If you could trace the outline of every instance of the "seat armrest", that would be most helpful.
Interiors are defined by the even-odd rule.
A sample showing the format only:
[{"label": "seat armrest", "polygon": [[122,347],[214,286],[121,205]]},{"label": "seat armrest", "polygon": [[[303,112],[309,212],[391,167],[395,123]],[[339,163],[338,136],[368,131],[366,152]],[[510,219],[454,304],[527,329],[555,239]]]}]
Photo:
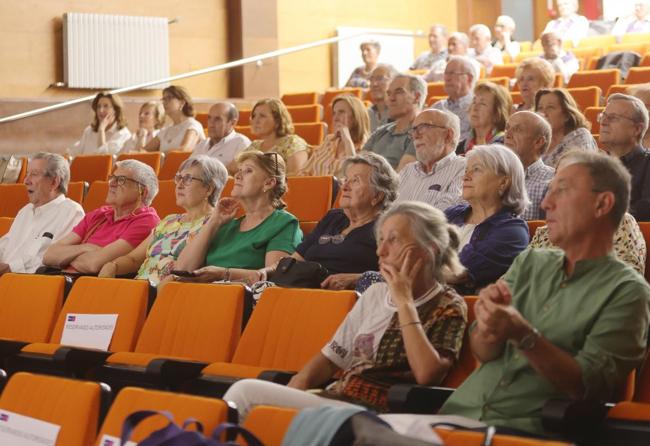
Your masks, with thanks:
[{"label": "seat armrest", "polygon": [[106,351],[66,346],[62,346],[56,350],[53,356],[53,362],[64,365],[65,369],[72,372],[77,376],[82,376],[90,369],[104,364],[106,359],[113,353]]},{"label": "seat armrest", "polygon": [[29,344],[29,342],[11,340],[7,339],[0,339],[0,360],[4,361],[6,358],[20,353],[23,347]]},{"label": "seat armrest", "polygon": [[177,388],[183,383],[188,380],[196,378],[200,376],[201,372],[207,365],[207,363],[196,361],[185,361],[160,358],[152,360],[147,366],[145,373],[149,375],[159,375],[163,382],[173,388]]},{"label": "seat armrest", "polygon": [[180,391],[191,394],[211,397],[216,398],[222,398],[225,393],[229,388],[233,384],[241,379],[236,377],[209,375],[203,375],[195,379],[191,379],[187,381],[181,386]]},{"label": "seat armrest", "polygon": [[278,384],[287,385],[292,378],[298,372],[291,372],[275,370],[267,370],[260,373],[257,378],[262,380],[269,381],[273,382]]},{"label": "seat armrest", "polygon": [[388,393],[388,404],[390,412],[397,413],[432,414],[436,413],[454,391],[452,388],[428,386],[423,386],[412,384],[397,384],[390,387]]},{"label": "seat armrest", "polygon": [[610,406],[602,402],[590,400],[577,400],[549,399],[545,403],[542,409],[542,425],[546,431],[555,433],[569,440],[587,444],[591,444],[590,439],[594,438],[598,431],[597,427],[601,426],[605,419]]}]

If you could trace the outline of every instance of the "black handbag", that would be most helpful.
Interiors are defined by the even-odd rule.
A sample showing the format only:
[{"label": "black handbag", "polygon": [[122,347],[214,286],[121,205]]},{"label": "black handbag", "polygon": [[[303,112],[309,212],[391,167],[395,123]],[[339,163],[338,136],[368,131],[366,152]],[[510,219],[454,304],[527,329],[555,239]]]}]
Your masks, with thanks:
[{"label": "black handbag", "polygon": [[269,280],[282,287],[301,288],[320,288],[320,284],[329,276],[328,270],[318,263],[309,261],[300,261],[292,257],[283,257],[278,264],[275,272],[274,272]]}]

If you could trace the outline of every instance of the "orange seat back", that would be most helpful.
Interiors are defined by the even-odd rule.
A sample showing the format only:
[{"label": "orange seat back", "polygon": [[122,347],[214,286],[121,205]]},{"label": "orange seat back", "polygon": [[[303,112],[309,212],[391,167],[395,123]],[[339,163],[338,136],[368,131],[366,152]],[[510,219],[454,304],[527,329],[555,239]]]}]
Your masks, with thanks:
[{"label": "orange seat back", "polygon": [[495,65],[493,68],[491,74],[492,77],[502,77],[515,78],[515,74],[518,63],[507,63],[509,64]]},{"label": "orange seat back", "polygon": [[282,95],[281,99],[283,103],[287,106],[306,105],[317,104],[318,96],[316,92],[306,92],[304,93],[294,93],[286,94]]},{"label": "orange seat back", "polygon": [[571,49],[570,52],[574,54],[578,58],[589,59],[593,57],[598,58],[602,57],[604,53],[604,48],[596,46],[597,47],[583,47]]},{"label": "orange seat back", "polygon": [[427,84],[427,98],[429,98],[435,96],[446,96],[447,94],[444,88],[444,82],[440,81],[441,82],[431,82]]},{"label": "orange seat back", "polygon": [[599,134],[600,128],[600,124],[597,119],[599,114],[604,111],[604,107],[587,107],[583,112],[586,119],[591,123],[591,127],[590,132],[591,130],[592,135]]},{"label": "orange seat back", "polygon": [[47,342],[51,335],[54,324],[62,306],[65,280],[62,276],[48,276],[7,273],[0,277],[0,338],[11,339],[30,342]]},{"label": "orange seat back", "polygon": [[[205,434],[209,434],[222,422],[228,421],[228,406],[225,401],[212,398],[203,397],[131,387],[122,389],[112,404],[95,442],[95,446],[102,446],[101,440],[104,435],[108,435],[119,438],[122,431],[122,425],[127,416],[136,411],[145,410],[168,411],[172,414],[175,421],[179,425],[189,418],[193,418],[202,423]],[[140,423],[132,433],[130,440],[138,443],[155,431],[163,428],[169,422],[162,415],[148,419]]]},{"label": "orange seat back", "polygon": [[0,217],[9,217],[13,218],[17,215],[18,211],[28,203],[29,199],[26,186],[21,183],[16,183],[14,184],[0,184]]},{"label": "orange seat back", "polygon": [[6,234],[10,230],[12,223],[13,225],[14,218],[10,217],[0,217],[0,237]]},{"label": "orange seat back", "polygon": [[467,307],[467,324],[463,340],[463,344],[461,350],[458,362],[454,366],[445,379],[443,385],[447,387],[457,388],[478,366],[478,362],[472,353],[469,342],[469,328],[475,320],[474,306],[479,297],[476,296],[464,296]]},{"label": "orange seat back", "polygon": [[325,131],[326,125],[322,122],[313,122],[311,123],[295,123],[294,126],[295,130],[295,134],[299,136],[304,139],[307,143],[313,146],[320,146],[322,142],[325,135]]},{"label": "orange seat back", "polygon": [[618,403],[607,412],[607,417],[611,419],[619,419],[633,421],[643,421],[647,422],[650,421],[650,405],[646,402],[641,403],[639,402],[628,402],[627,401]]},{"label": "orange seat back", "polygon": [[539,227],[543,226],[546,224],[545,220],[530,220],[528,221],[527,221],[529,232],[529,236],[531,240],[534,236],[536,231]]},{"label": "orange seat back", "polygon": [[133,153],[124,153],[120,155],[117,160],[118,161],[129,159],[134,159],[140,161],[145,164],[149,165],[154,171],[158,176],[160,169],[162,156],[161,152],[135,152]]},{"label": "orange seat back", "polygon": [[[237,122],[237,125],[242,126],[250,126],[252,114],[252,110],[240,110],[239,113],[239,118]],[[206,126],[207,128],[207,123]]]},{"label": "orange seat back", "polygon": [[641,55],[645,54],[650,48],[649,40],[644,41],[634,42],[631,41],[618,43],[618,44],[611,45],[606,49],[605,54],[609,53],[618,52],[635,52]]},{"label": "orange seat back", "polygon": [[477,82],[491,82],[497,85],[503,86],[505,88],[509,90],[510,88],[510,79],[511,78],[502,76],[500,77],[488,77],[480,80]]},{"label": "orange seat back", "polygon": [[87,187],[87,183],[79,181],[80,182],[69,182],[66,195],[68,199],[69,198],[80,204],[82,204],[84,196],[84,193]]},{"label": "orange seat back", "polygon": [[161,219],[170,214],[184,213],[185,209],[177,205],[176,202],[175,188],[176,186],[174,180],[159,180],[159,190],[151,205],[157,212]]},{"label": "orange seat back", "polygon": [[293,214],[299,221],[301,225],[311,229],[316,225],[331,208],[332,199],[333,190],[332,192],[333,176],[315,176],[313,177],[288,177],[287,181],[288,189],[284,199],[287,204],[287,211]]},{"label": "orange seat back", "polygon": [[192,152],[188,151],[170,151],[166,152],[164,162],[161,167],[158,176],[159,180],[171,180],[177,172],[181,164],[187,159],[191,156]]},{"label": "orange seat back", "polygon": [[105,154],[107,155],[81,155],[74,158],[71,163],[70,168],[70,181],[84,181],[90,184],[94,181],[107,181],[112,169],[113,159],[112,155]]},{"label": "orange seat back", "polygon": [[341,95],[350,95],[358,97],[360,99],[362,99],[362,94],[363,92],[361,88],[342,88],[344,89],[329,90],[324,93],[322,97],[320,102],[324,109],[327,109],[330,105],[335,97]]},{"label": "orange seat back", "polygon": [[595,107],[599,106],[601,96],[603,91],[600,87],[592,86],[593,87],[571,88],[566,89],[571,95],[577,104],[580,111],[584,111],[588,107]]},{"label": "orange seat back", "polygon": [[239,125],[235,126],[235,131],[247,137],[252,141],[259,139],[254,135],[253,135],[251,127],[248,125]]},{"label": "orange seat back", "polygon": [[208,113],[198,113],[195,116],[195,118],[205,129],[208,125]]},{"label": "orange seat back", "polygon": [[296,371],[301,369],[331,338],[356,301],[356,293],[352,291],[338,291],[303,289],[293,289],[274,287],[265,290],[254,311],[237,346],[232,363]]},{"label": "orange seat back", "polygon": [[97,431],[102,391],[99,383],[32,374],[21,372],[12,376],[0,397],[0,409],[31,417],[60,426],[56,444],[63,446],[86,446],[93,443]]},{"label": "orange seat back", "polygon": [[102,279],[94,277],[80,277],[75,283],[57,319],[50,341],[50,343],[60,344],[67,313],[90,314],[118,314],[117,321],[108,351],[133,351],[138,336],[144,322],[148,299],[148,282],[143,280],[119,279]]},{"label": "orange seat back", "polygon": [[107,196],[108,190],[108,181],[94,181],[90,186],[86,195],[82,203],[83,210],[87,213],[96,209],[105,204]]},{"label": "orange seat back", "polygon": [[611,85],[619,84],[621,79],[620,72],[618,69],[606,69],[602,70],[587,70],[574,73],[567,84],[567,88],[573,88],[590,87],[595,86],[600,87],[601,91],[606,92]]},{"label": "orange seat back", "polygon": [[319,104],[310,104],[312,105],[289,106],[287,109],[294,123],[306,123],[319,122],[322,120],[323,112],[323,107]]},{"label": "orange seat back", "polygon": [[244,288],[239,285],[220,285],[172,282],[165,285],[159,294],[148,316],[137,343],[136,352],[161,354],[167,356],[179,356],[207,362],[230,361],[240,336],[244,299]]},{"label": "orange seat back", "polygon": [[284,437],[294,417],[298,414],[300,410],[259,405],[253,408],[244,422],[242,426],[251,431],[265,446],[281,446]]},{"label": "orange seat back", "polygon": [[637,84],[650,82],[650,67],[632,67],[629,71],[626,79],[625,80],[625,84]]},{"label": "orange seat back", "polygon": [[[650,247],[650,222],[638,222],[639,226],[644,238],[647,247]],[[645,273],[644,275],[647,281],[650,281],[650,262],[646,262]],[[650,387],[650,374],[648,374],[648,384]],[[650,397],[648,401],[650,403]]]},{"label": "orange seat back", "polygon": [[607,91],[607,97],[611,96],[612,94],[619,93],[628,94],[627,92],[631,85],[621,84],[614,84],[616,85],[611,85]]},{"label": "orange seat back", "polygon": [[642,58],[640,62],[639,66],[644,67],[650,66],[650,53],[646,53]]},{"label": "orange seat back", "polygon": [[[435,432],[440,436],[443,441],[445,446],[480,446],[485,444],[485,432],[475,432],[464,430],[454,430],[439,428],[435,428]],[[492,439],[491,446],[571,446],[571,443],[567,443],[558,441],[535,439],[517,436],[505,435],[495,435]]]},{"label": "orange seat back", "polygon": [[591,47],[607,47],[616,44],[616,37],[612,35],[607,34],[605,35],[600,35],[588,36],[581,39],[578,44],[578,48]]}]

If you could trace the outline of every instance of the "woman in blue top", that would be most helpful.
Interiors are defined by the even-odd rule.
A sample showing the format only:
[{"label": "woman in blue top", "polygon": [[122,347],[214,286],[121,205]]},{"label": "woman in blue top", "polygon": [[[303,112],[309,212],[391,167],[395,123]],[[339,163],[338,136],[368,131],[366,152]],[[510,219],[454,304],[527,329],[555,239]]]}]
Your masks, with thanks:
[{"label": "woman in blue top", "polygon": [[471,293],[495,281],[507,271],[516,256],[527,247],[529,236],[527,223],[519,216],[523,211],[529,202],[525,187],[525,174],[520,160],[512,151],[501,145],[494,144],[474,147],[467,155],[467,164],[463,184],[463,198],[467,203],[448,208],[445,213],[450,223],[457,225],[460,231],[460,259],[466,271],[452,280],[458,288],[467,293]]}]

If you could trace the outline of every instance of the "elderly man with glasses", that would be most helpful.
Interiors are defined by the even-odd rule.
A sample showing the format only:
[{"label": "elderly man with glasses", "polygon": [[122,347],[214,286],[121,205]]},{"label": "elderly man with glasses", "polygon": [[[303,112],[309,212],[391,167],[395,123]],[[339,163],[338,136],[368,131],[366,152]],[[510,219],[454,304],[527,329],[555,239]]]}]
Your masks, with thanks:
[{"label": "elderly man with glasses", "polygon": [[400,181],[398,191],[398,201],[409,201],[413,200],[425,202],[443,211],[447,208],[458,203],[461,199],[462,191],[462,182],[466,163],[465,158],[456,155],[455,150],[458,143],[460,131],[460,125],[458,117],[449,111],[431,110],[425,110],[416,117],[410,132],[414,142],[417,161],[408,164],[400,173]]},{"label": "elderly man with glasses", "polygon": [[106,200],[106,205],[95,210],[86,215],[79,224],[74,227],[70,233],[47,249],[43,258],[43,263],[48,266],[60,268],[70,272],[77,272],[85,274],[97,274],[104,264],[128,253],[147,237],[160,220],[155,210],[150,205],[158,191],[158,180],[152,168],[138,160],[125,160],[117,163],[114,172],[109,178],[109,189]]},{"label": "elderly man with glasses", "polygon": [[632,176],[632,186],[629,212],[639,221],[650,221],[650,153],[642,147],[641,142],[649,124],[648,112],[641,100],[632,96],[621,94],[614,94],[609,97],[605,111],[599,115],[600,129],[600,142],[603,148],[612,155],[619,158]]},{"label": "elderly man with glasses", "polygon": [[50,244],[68,233],[84,216],[83,210],[79,204],[65,196],[70,178],[69,162],[59,155],[47,153],[37,153],[29,162],[24,182],[27,190],[29,201],[18,213],[8,233],[0,238],[0,275],[8,272],[33,273],[41,265],[43,254]]}]

